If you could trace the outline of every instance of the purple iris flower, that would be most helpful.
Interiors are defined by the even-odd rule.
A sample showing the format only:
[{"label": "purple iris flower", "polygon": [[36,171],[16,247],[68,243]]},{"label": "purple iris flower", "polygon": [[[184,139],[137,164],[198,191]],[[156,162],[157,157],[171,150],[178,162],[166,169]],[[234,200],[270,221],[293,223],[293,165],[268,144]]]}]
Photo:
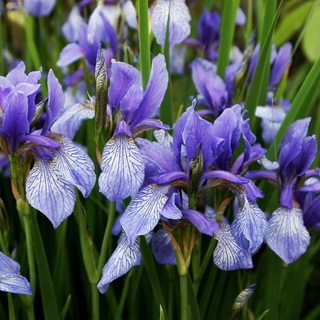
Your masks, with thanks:
[{"label": "purple iris flower", "polygon": [[20,265],[15,261],[1,252],[0,253],[0,290],[3,291],[18,294],[24,294],[31,295],[32,291],[31,287],[27,279],[19,274],[20,272]]},{"label": "purple iris flower", "polygon": [[[1,107],[0,120],[1,125],[0,129],[1,143],[1,147],[4,153],[9,154],[16,154],[19,150],[22,144],[28,142],[32,142],[40,146],[57,148],[60,144],[45,136],[46,132],[40,133],[31,131],[30,126],[36,114],[36,107],[35,100],[37,92],[40,86],[38,82],[41,76],[41,71],[32,72],[28,75],[25,74],[25,66],[22,61],[18,66],[8,73],[6,77],[0,77],[0,103]],[[48,112],[46,123],[48,123],[52,117],[56,117],[55,110]],[[50,70],[48,80],[55,76]],[[50,108],[52,104],[52,99],[50,99]]]},{"label": "purple iris flower", "polygon": [[[233,107],[226,109],[216,120],[214,124],[214,131],[215,135],[225,140],[221,154],[213,161],[213,165],[216,169],[223,170],[234,175],[240,175],[247,171],[250,164],[263,158],[266,152],[259,144],[255,144],[256,137],[253,134],[250,129],[248,120],[243,120],[244,114],[239,104]],[[245,249],[252,253],[256,252],[259,247],[262,243],[267,229],[267,221],[265,215],[259,208],[256,203],[256,199],[263,196],[260,190],[254,184],[250,179],[241,188],[234,185],[228,188],[237,196],[239,207],[231,226],[231,230],[239,245]],[[241,136],[245,145],[245,150],[233,161],[233,153],[238,147]],[[213,173],[209,172],[204,177],[209,177]]]},{"label": "purple iris flower", "polygon": [[221,18],[218,12],[214,11],[210,13],[206,8],[199,20],[198,31],[199,35],[199,39],[201,43],[204,47],[205,54],[208,59],[213,61],[217,59],[218,55],[218,49],[220,38],[220,24]]},{"label": "purple iris flower", "polygon": [[46,16],[50,14],[55,6],[56,0],[23,0],[23,5],[27,13],[36,16],[40,17],[41,16]]},{"label": "purple iris flower", "polygon": [[[295,121],[291,124],[286,135],[283,140],[280,148],[278,178],[275,172],[259,171],[249,173],[248,177],[255,178],[266,178],[276,184],[279,178],[281,188],[280,199],[280,207],[274,211],[268,223],[268,229],[266,235],[266,242],[273,251],[287,263],[291,263],[298,259],[306,250],[310,242],[310,236],[306,228],[318,225],[318,214],[311,218],[315,206],[319,200],[313,197],[313,201],[307,201],[306,197],[311,193],[312,195],[320,190],[318,182],[314,183],[306,183],[310,177],[314,176],[319,177],[319,170],[308,170],[314,159],[317,151],[317,145],[315,136],[307,136],[308,127],[310,122],[310,118]],[[306,213],[304,216],[303,209]],[[298,187],[302,184],[302,187]]]},{"label": "purple iris flower", "polygon": [[[111,60],[111,58],[117,54],[118,46],[117,37],[116,33],[114,29],[108,21],[108,20],[102,17],[103,24],[101,30],[101,34],[97,34],[88,40],[88,26],[83,22],[78,29],[78,40],[75,36],[72,28],[66,29],[70,32],[69,36],[71,38],[75,37],[79,43],[74,42],[70,43],[63,48],[60,54],[57,64],[60,67],[64,67],[82,58],[85,58],[88,64],[88,68],[90,72],[94,72],[96,63],[96,59],[99,46],[101,42],[107,42],[110,44],[110,48],[106,49],[105,52],[106,60]],[[77,69],[73,74],[66,77],[65,81],[67,85],[72,85],[84,76],[84,69]]]},{"label": "purple iris flower", "polygon": [[210,108],[209,112],[216,118],[227,108],[231,107],[233,99],[234,91],[234,86],[233,84],[239,68],[240,63],[234,63],[226,68],[226,76],[225,83],[216,73],[217,66],[213,63],[203,59],[197,58],[191,64],[192,74],[192,78],[199,95],[200,102],[202,102]]},{"label": "purple iris flower", "polygon": [[108,38],[110,35],[105,33],[104,30],[106,22],[115,29],[119,26],[119,20],[124,16],[125,20],[130,27],[136,29],[137,27],[137,17],[135,8],[132,2],[127,0],[121,1],[116,4],[111,1],[106,1],[100,0],[91,15],[88,22],[88,32],[87,36],[89,42],[93,42],[95,37],[99,37],[102,42],[108,42]]},{"label": "purple iris flower", "polygon": [[[275,91],[277,86],[285,73],[289,67],[291,63],[292,46],[291,43],[286,43],[277,51],[274,45],[272,48],[270,60],[271,70],[269,81],[269,91]],[[260,45],[257,45],[253,52],[249,69],[248,82],[248,86],[251,82],[258,62],[258,60],[260,49]]]},{"label": "purple iris flower", "polygon": [[101,165],[102,172],[99,178],[99,184],[100,190],[109,200],[114,201],[126,198],[135,195],[139,190],[143,183],[145,166],[140,152],[133,139],[143,131],[155,128],[168,128],[157,120],[151,118],[157,113],[162,101],[167,87],[168,77],[164,56],[159,54],[153,59],[149,81],[145,91],[142,90],[140,75],[139,71],[133,67],[125,63],[112,61],[110,83],[108,92],[109,100],[109,115],[115,125],[115,129],[111,138],[104,147]]},{"label": "purple iris flower", "polygon": [[[55,228],[68,216],[72,213],[76,198],[74,187],[76,186],[82,193],[87,198],[95,182],[94,164],[83,150],[73,144],[71,140],[59,134],[53,134],[50,130],[52,124],[59,116],[64,103],[64,97],[62,88],[51,69],[48,74],[48,104],[46,112],[43,116],[44,120],[42,124],[38,121],[43,111],[40,106],[35,104],[35,97],[39,87],[37,83],[41,75],[41,71],[33,72],[28,75],[24,74],[25,64],[21,63],[5,77],[0,77],[1,126],[0,130],[1,148],[6,154],[18,156],[28,160],[30,154],[34,159],[34,165],[27,178],[26,185],[26,196],[29,203],[48,217]],[[41,129],[35,130],[34,124],[42,125]]]}]

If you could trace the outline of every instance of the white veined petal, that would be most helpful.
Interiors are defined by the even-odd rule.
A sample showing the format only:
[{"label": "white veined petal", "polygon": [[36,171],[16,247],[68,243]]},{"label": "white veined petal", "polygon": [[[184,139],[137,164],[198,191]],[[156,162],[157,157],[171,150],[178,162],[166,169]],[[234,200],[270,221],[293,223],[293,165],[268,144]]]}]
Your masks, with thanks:
[{"label": "white veined petal", "polygon": [[257,204],[250,201],[245,198],[243,206],[237,214],[231,226],[232,232],[238,243],[241,247],[247,250],[252,253],[256,252],[262,243],[267,230],[268,223],[265,215],[260,209]]},{"label": "white veined petal", "polygon": [[154,130],[153,133],[156,139],[160,144],[161,145],[166,148],[171,150],[173,142],[173,138],[172,137],[167,131],[163,129],[158,129],[160,130]]},{"label": "white veined petal", "polygon": [[51,127],[51,132],[59,133],[69,138],[69,139],[73,139],[75,135],[79,129],[83,120],[90,119],[94,118],[95,114],[94,110],[89,108],[82,104],[78,103],[67,109],[56,121],[55,121]]},{"label": "white veined petal", "polygon": [[188,8],[183,0],[158,0],[156,5],[153,11],[152,18],[152,26],[154,34],[159,44],[164,45],[165,41],[166,30],[168,18],[170,14],[169,27],[169,42],[171,46],[179,43],[183,41],[190,33],[190,26],[189,22],[191,19],[190,14]]},{"label": "white veined petal", "polygon": [[13,274],[18,274],[20,270],[20,266],[16,261],[2,253],[1,251],[0,253],[0,277],[4,275]]},{"label": "white veined petal", "polygon": [[99,182],[100,192],[104,194],[109,200],[114,201],[127,198],[128,197],[137,194],[144,180],[144,162],[139,150],[135,144],[133,139],[128,137],[124,134],[120,134],[111,138],[106,145],[103,151],[101,167],[102,172],[99,178]]},{"label": "white veined petal", "polygon": [[282,259],[288,264],[293,262],[298,259],[301,255],[305,253],[310,242],[310,236],[303,222],[303,214],[300,208],[289,209],[289,208],[280,207],[275,211],[270,219],[266,236],[266,241],[270,248]]},{"label": "white veined petal", "polygon": [[18,275],[16,275],[12,274],[14,275],[9,275],[2,277],[0,277],[0,291],[11,292],[11,293],[20,294],[24,294],[31,295],[32,293],[31,287],[28,281],[25,277]]},{"label": "white veined petal", "polygon": [[127,237],[122,233],[119,243],[117,247],[106,264],[103,269],[103,274],[101,279],[97,286],[100,292],[104,294],[107,290],[109,283],[121,276],[125,274],[134,266],[139,264],[141,259],[140,246],[140,240],[138,239],[134,242],[132,246],[129,245]]},{"label": "white veined petal", "polygon": [[160,219],[160,215],[168,199],[166,194],[170,188],[170,185],[164,186],[158,186],[153,184],[147,186],[140,191],[135,198],[131,200],[120,221],[125,232],[128,238],[130,244],[134,243],[134,242],[139,235],[145,235],[151,231],[152,231]]},{"label": "white veined petal", "polygon": [[213,259],[216,266],[222,270],[225,270],[248,269],[253,267],[252,263],[251,254],[247,251],[246,251],[237,244],[235,239],[231,233],[230,226],[222,224],[221,229],[217,230],[214,234],[218,242],[213,254]]},{"label": "white veined petal", "polygon": [[30,172],[26,182],[26,196],[30,205],[44,214],[52,223],[55,228],[72,213],[76,199],[74,187],[62,177],[56,163],[54,158],[49,161],[37,160]]},{"label": "white veined petal", "polygon": [[96,180],[96,176],[94,170],[94,165],[92,161],[86,153],[80,148],[74,144],[70,139],[64,138],[62,141],[61,146],[57,152],[55,159],[58,167],[63,178],[67,181],[75,186],[80,190],[84,197],[88,197],[94,185]]}]

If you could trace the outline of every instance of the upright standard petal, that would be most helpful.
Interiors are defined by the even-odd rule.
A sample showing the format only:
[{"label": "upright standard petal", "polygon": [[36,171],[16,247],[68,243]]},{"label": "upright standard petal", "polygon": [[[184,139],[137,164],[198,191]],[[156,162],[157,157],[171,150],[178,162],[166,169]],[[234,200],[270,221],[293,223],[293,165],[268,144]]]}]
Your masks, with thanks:
[{"label": "upright standard petal", "polygon": [[48,81],[48,106],[44,126],[43,124],[42,134],[44,135],[48,132],[51,125],[58,117],[59,116],[64,105],[64,96],[63,92],[62,87],[58,80],[55,76],[51,68],[48,75],[47,83]]},{"label": "upright standard petal", "polygon": [[138,70],[132,66],[128,64],[121,62],[117,62],[114,60],[112,60],[111,71],[110,84],[108,92],[109,100],[109,104],[111,108],[116,108],[115,112],[119,106],[121,101],[131,86],[140,84],[140,75]]},{"label": "upright standard petal", "polygon": [[164,56],[160,54],[153,59],[151,68],[149,81],[142,101],[141,102],[139,107],[133,115],[132,127],[134,127],[144,120],[155,116],[161,104],[165,94],[167,88],[168,82],[168,72],[166,68],[166,64]]},{"label": "upright standard petal", "polygon": [[72,213],[75,204],[76,198],[74,186],[67,181],[62,177],[58,166],[55,159],[53,158],[47,162],[40,159],[36,160],[34,167],[31,170],[26,182],[26,197],[31,206],[43,213],[51,222],[55,228]]},{"label": "upright standard petal", "polygon": [[236,216],[231,226],[232,233],[240,246],[251,253],[255,253],[258,249],[262,243],[267,230],[268,223],[265,215],[260,209],[257,204],[246,199],[244,194],[243,203],[242,205],[240,200],[241,207],[239,211]]},{"label": "upright standard petal", "polygon": [[215,232],[215,237],[218,241],[218,242],[213,254],[213,259],[216,266],[222,270],[227,271],[231,270],[244,269],[248,269],[253,267],[252,263],[251,254],[238,245],[235,239],[232,234],[229,226],[225,224],[221,223],[221,228]]},{"label": "upright standard petal", "polygon": [[123,133],[119,133],[118,135],[114,135],[107,143],[103,151],[101,167],[102,172],[99,178],[99,182],[100,192],[104,194],[109,200],[114,201],[124,199],[130,196],[137,194],[144,180],[144,163],[140,153],[132,138]]},{"label": "upright standard petal", "polygon": [[269,89],[274,90],[275,90],[275,86],[279,83],[285,72],[288,67],[289,67],[291,63],[292,45],[291,43],[285,43],[279,50],[273,64],[270,77],[269,84]]},{"label": "upright standard petal", "polygon": [[308,128],[311,118],[307,118],[298,120],[291,124],[282,142],[281,147],[281,151],[279,157],[279,175],[290,181],[295,174],[295,170],[290,165],[294,159],[300,154],[303,142],[307,134]]},{"label": "upright standard petal", "polygon": [[55,160],[60,171],[60,173],[63,179],[75,186],[80,190],[84,197],[88,197],[94,185],[96,180],[96,176],[94,170],[94,165],[92,161],[86,153],[80,148],[74,144],[70,139],[64,138],[61,143],[60,147],[56,153]]},{"label": "upright standard petal", "polygon": [[270,248],[283,260],[288,264],[293,262],[298,259],[301,255],[305,253],[310,242],[310,236],[303,222],[303,213],[299,207],[295,207],[292,209],[280,207],[273,214],[269,221],[268,228],[266,235],[266,241]]},{"label": "upright standard petal", "polygon": [[186,5],[184,0],[158,0],[152,14],[152,28],[157,41],[159,44],[164,45],[168,21],[169,18],[169,42],[170,46],[177,44],[181,42],[189,36],[190,32],[190,26],[189,22],[191,18],[188,8]]},{"label": "upright standard petal", "polygon": [[106,292],[110,282],[125,274],[134,266],[139,264],[141,260],[140,245],[140,240],[138,239],[130,246],[127,238],[125,234],[122,234],[119,243],[117,247],[104,267],[102,273],[102,277],[100,281],[97,286],[100,292],[105,293]]},{"label": "upright standard petal", "polygon": [[215,73],[216,66],[208,61],[201,59],[197,59],[192,62],[191,66],[192,70],[192,77],[195,84],[196,88],[200,94],[204,97],[205,103],[209,106],[215,117],[218,117],[225,108],[226,108],[228,100],[228,94],[226,86],[222,79]]},{"label": "upright standard petal", "polygon": [[0,135],[5,135],[10,148],[10,152],[15,152],[22,138],[29,132],[28,111],[28,101],[27,97],[23,94],[19,92],[12,92],[11,98],[6,106],[4,114],[3,119],[2,127],[0,127]]},{"label": "upright standard petal", "polygon": [[167,195],[166,195],[170,188],[170,185],[160,186],[153,184],[149,185],[142,189],[130,203],[124,213],[121,219],[121,223],[124,230],[125,231],[129,241],[129,244],[132,245],[135,241],[139,235],[145,235],[151,231],[157,224],[160,218],[160,215],[168,199]]}]

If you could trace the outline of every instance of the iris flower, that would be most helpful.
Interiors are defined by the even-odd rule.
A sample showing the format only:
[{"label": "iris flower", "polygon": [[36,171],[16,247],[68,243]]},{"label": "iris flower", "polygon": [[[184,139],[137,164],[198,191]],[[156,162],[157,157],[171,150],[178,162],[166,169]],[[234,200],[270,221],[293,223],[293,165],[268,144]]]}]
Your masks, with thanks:
[{"label": "iris flower", "polygon": [[[76,186],[82,193],[87,198],[95,182],[94,164],[83,150],[78,147],[68,138],[50,131],[51,125],[59,116],[64,103],[64,97],[62,88],[51,69],[48,74],[48,103],[47,110],[43,116],[44,120],[42,124],[38,121],[43,112],[42,108],[43,104],[35,105],[35,96],[40,86],[37,84],[42,72],[33,72],[28,75],[24,74],[25,64],[21,63],[5,77],[0,78],[1,117],[0,138],[2,151],[7,154],[19,157],[25,161],[34,160],[34,164],[28,175],[26,183],[26,196],[29,203],[48,217],[55,228],[68,216],[72,213],[76,198],[74,186]],[[40,125],[41,129],[35,129],[35,124]]]},{"label": "iris flower", "polygon": [[125,63],[112,60],[110,84],[108,92],[109,102],[109,114],[115,123],[115,129],[111,138],[104,147],[101,165],[102,172],[99,178],[99,184],[100,190],[109,200],[114,201],[126,198],[135,195],[139,190],[142,185],[144,178],[144,170],[145,166],[139,150],[134,140],[141,132],[155,128],[167,128],[167,126],[162,125],[158,120],[152,119],[157,113],[162,101],[167,87],[168,77],[164,56],[160,54],[153,59],[149,82],[144,92],[142,88],[139,70]]},{"label": "iris flower", "polygon": [[[317,145],[315,136],[307,136],[308,127],[310,122],[310,118],[306,118],[292,123],[288,130],[286,135],[283,140],[280,147],[278,177],[275,172],[270,171],[257,171],[248,173],[248,177],[253,178],[265,178],[276,184],[279,179],[281,188],[280,199],[280,207],[274,211],[268,223],[268,227],[266,235],[266,241],[270,248],[283,260],[287,263],[291,263],[298,259],[306,250],[310,242],[310,236],[307,229],[313,226],[317,226],[319,222],[319,216],[314,212],[319,199],[317,198],[310,202],[306,201],[297,201],[307,197],[309,193],[313,194],[320,190],[318,182],[312,183],[306,183],[312,176],[319,177],[318,170],[309,169],[315,157],[317,150]],[[305,202],[303,208],[299,205]]]}]

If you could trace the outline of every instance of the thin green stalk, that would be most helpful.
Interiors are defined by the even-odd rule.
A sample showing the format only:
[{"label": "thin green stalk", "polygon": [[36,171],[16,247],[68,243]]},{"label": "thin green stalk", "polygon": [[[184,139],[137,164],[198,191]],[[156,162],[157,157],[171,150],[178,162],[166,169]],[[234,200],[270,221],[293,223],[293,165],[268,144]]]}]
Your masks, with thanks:
[{"label": "thin green stalk", "polygon": [[205,256],[200,267],[199,271],[196,276],[194,282],[194,288],[195,292],[197,292],[200,284],[200,282],[208,266],[209,261],[213,260],[212,259],[212,255],[216,242],[216,241],[213,237],[211,240]]},{"label": "thin green stalk", "polygon": [[20,159],[16,156],[10,156],[10,166],[13,192],[15,196],[17,209],[18,212],[25,230],[27,250],[27,254],[29,270],[30,283],[32,288],[32,296],[21,296],[22,301],[27,311],[28,319],[33,320],[34,318],[34,312],[33,303],[35,294],[36,286],[36,271],[35,264],[34,247],[31,227],[30,222],[30,207],[29,203],[25,200],[24,181],[24,176],[20,172],[24,170],[21,166]]},{"label": "thin green stalk", "polygon": [[221,38],[218,52],[219,56],[218,58],[217,73],[220,77],[224,79],[225,75],[225,70],[229,63],[230,57],[230,52],[233,40],[235,28],[236,13],[239,6],[239,0],[231,0],[227,1],[222,1],[222,11],[221,34]]},{"label": "thin green stalk", "polygon": [[32,225],[33,242],[34,248],[36,254],[35,257],[37,266],[40,289],[41,295],[44,314],[44,318],[47,320],[54,320],[59,319],[59,311],[57,302],[56,298],[55,289],[52,281],[51,272],[47,258],[41,234],[34,211],[29,211],[31,212],[30,216]]},{"label": "thin green stalk", "polygon": [[87,226],[85,218],[83,212],[83,207],[77,195],[77,198],[74,213],[78,226],[80,237],[80,241],[82,256],[87,275],[90,283],[96,285],[98,281],[98,275],[96,271],[96,267],[93,249],[93,245],[87,231]]},{"label": "thin green stalk", "polygon": [[100,256],[99,258],[97,272],[100,277],[101,273],[106,260],[107,253],[107,249],[110,240],[112,227],[114,223],[115,217],[116,206],[116,202],[109,201],[108,215],[108,219],[107,224],[104,235],[100,252]]},{"label": "thin green stalk", "polygon": [[180,275],[180,310],[181,310],[180,314],[180,318],[181,320],[185,320],[188,319],[188,274],[184,274],[186,275]]},{"label": "thin green stalk", "polygon": [[10,255],[9,251],[5,243],[3,235],[1,229],[0,231],[0,242],[1,250],[4,254],[9,255]]},{"label": "thin green stalk", "polygon": [[169,25],[170,17],[169,15],[168,19],[166,31],[165,42],[163,49],[163,53],[165,57],[166,65],[166,67],[168,71],[168,76],[169,78],[168,83],[168,87],[165,94],[160,110],[160,119],[162,122],[171,126],[173,125],[173,110],[172,83],[171,76],[170,55],[169,33]]},{"label": "thin green stalk", "polygon": [[8,296],[8,304],[9,316],[9,320],[14,320],[16,319],[15,314],[13,302],[11,293],[8,293],[7,298]]},{"label": "thin green stalk", "polygon": [[27,51],[31,58],[33,65],[35,69],[39,69],[41,66],[41,62],[40,58],[35,41],[34,40],[34,21],[32,16],[25,13],[24,18],[25,16],[25,27],[26,33],[27,47]]},{"label": "thin green stalk", "polygon": [[92,282],[91,287],[91,293],[92,311],[92,320],[99,320],[100,318],[100,311],[99,296],[99,292],[97,287],[95,283],[94,285]]},{"label": "thin green stalk", "polygon": [[28,254],[28,258],[29,272],[30,282],[32,289],[32,297],[34,298],[36,290],[36,270],[35,263],[34,248],[32,234],[30,216],[28,215],[23,215],[24,226],[25,228],[26,242]]},{"label": "thin green stalk", "polygon": [[116,320],[121,320],[122,318],[122,314],[124,306],[128,293],[129,289],[129,285],[132,273],[133,272],[129,272],[129,273],[126,277],[120,300],[115,317]]},{"label": "thin green stalk", "polygon": [[246,32],[246,44],[249,41],[252,34],[253,15],[253,7],[252,0],[248,0],[248,2],[247,7],[248,5],[247,14]]},{"label": "thin green stalk", "polygon": [[138,0],[138,7],[139,41],[140,63],[140,68],[142,76],[142,80],[143,88],[146,88],[149,79],[150,69],[150,47],[149,28],[148,5],[148,0]]}]

